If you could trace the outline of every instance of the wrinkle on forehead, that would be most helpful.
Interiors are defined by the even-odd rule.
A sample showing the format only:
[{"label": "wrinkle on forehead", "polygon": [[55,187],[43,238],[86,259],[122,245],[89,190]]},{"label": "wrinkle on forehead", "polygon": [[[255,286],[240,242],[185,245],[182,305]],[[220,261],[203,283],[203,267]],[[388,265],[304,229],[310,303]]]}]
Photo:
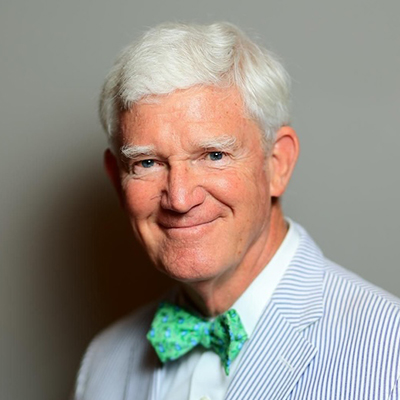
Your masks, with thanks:
[{"label": "wrinkle on forehead", "polygon": [[[226,147],[230,148],[239,146],[244,136],[254,129],[254,121],[245,117],[243,103],[237,89],[233,87],[229,88],[207,87],[194,87],[186,90],[178,90],[168,95],[154,96],[152,102],[149,97],[134,105],[131,109],[121,114],[121,128],[120,145],[136,145],[141,146],[152,145],[166,149],[176,145],[187,150],[197,148],[199,144],[206,144],[200,147],[210,148],[213,142],[218,144],[214,147]],[[235,137],[236,145],[227,142],[230,137]]]},{"label": "wrinkle on forehead", "polygon": [[[151,113],[155,111],[161,116],[170,115],[175,118],[185,115],[186,118],[193,120],[193,122],[199,121],[204,122],[204,109],[207,104],[207,120],[214,121],[221,117],[221,112],[237,117],[245,118],[244,106],[240,95],[237,89],[233,87],[227,88],[221,88],[213,86],[196,86],[188,89],[178,90],[166,95],[161,95],[149,96],[135,104],[128,112],[135,114],[135,118],[146,117],[147,112]],[[227,106],[224,104],[228,98],[233,98],[235,107]],[[213,101],[211,102],[204,97],[204,92],[208,92]]]}]

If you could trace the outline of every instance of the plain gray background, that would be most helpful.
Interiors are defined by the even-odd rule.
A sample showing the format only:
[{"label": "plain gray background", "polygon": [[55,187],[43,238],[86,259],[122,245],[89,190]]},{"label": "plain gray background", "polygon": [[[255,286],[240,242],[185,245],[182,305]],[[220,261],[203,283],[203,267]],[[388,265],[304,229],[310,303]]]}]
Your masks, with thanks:
[{"label": "plain gray background", "polygon": [[0,7],[0,122],[1,126],[0,167],[1,178],[0,305],[0,399],[5,400],[50,400],[68,398],[83,350],[92,336],[111,321],[153,297],[169,284],[165,279],[158,278],[133,241],[114,194],[102,171],[102,155],[106,142],[97,118],[97,99],[101,84],[119,50],[147,27],[166,20],[204,22],[227,20],[237,24],[262,43],[280,55],[293,78],[293,124],[301,139],[302,151],[296,172],[284,199],[285,213],[306,227],[329,257],[396,295],[400,295],[398,258],[400,216],[397,208],[400,203],[399,175],[400,5],[399,0],[339,0],[327,2],[319,0],[230,1],[226,0],[174,1],[2,0]]}]

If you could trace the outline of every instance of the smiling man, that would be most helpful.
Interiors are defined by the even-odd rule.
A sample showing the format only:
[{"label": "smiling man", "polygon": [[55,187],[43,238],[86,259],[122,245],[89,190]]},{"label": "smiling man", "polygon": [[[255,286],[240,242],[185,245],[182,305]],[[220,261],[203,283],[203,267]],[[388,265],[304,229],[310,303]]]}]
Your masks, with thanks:
[{"label": "smiling man", "polygon": [[250,284],[265,266],[281,243],[287,231],[279,203],[271,204],[271,197],[279,197],[284,190],[297,155],[297,139],[293,129],[286,127],[280,130],[271,156],[267,158],[259,126],[245,114],[240,94],[236,88],[197,87],[179,90],[154,102],[147,98],[121,114],[120,134],[118,147],[122,149],[119,164],[109,149],[106,156],[107,171],[121,194],[133,228],[156,266],[173,278],[186,284],[185,288],[193,293],[196,305],[205,315],[214,316],[226,311]]},{"label": "smiling man", "polygon": [[400,314],[398,301],[325,258],[303,228],[284,217],[279,199],[286,189],[299,152],[298,136],[288,124],[289,79],[281,64],[267,51],[254,44],[237,28],[226,22],[206,26],[170,24],[154,28],[122,53],[106,81],[101,98],[101,118],[109,137],[110,147],[105,154],[105,166],[137,237],[158,269],[177,281],[177,288],[167,295],[162,303],[149,305],[106,330],[93,341],[83,361],[76,387],[75,400],[129,399],[190,400],[211,399],[398,399],[400,368]]}]

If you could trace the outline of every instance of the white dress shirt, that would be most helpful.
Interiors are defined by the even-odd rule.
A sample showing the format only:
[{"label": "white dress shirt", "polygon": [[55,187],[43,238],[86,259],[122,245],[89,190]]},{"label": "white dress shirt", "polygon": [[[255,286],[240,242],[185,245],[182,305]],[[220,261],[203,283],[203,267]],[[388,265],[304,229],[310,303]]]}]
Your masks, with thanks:
[{"label": "white dress shirt", "polygon": [[[176,361],[166,363],[161,370],[160,400],[223,400],[226,394],[229,385],[235,373],[247,346],[247,340],[238,356],[231,364],[229,376],[226,376],[219,356],[211,350],[207,350],[199,346]],[[289,228],[285,238],[275,254],[269,263],[234,304],[232,308],[238,312],[247,333],[250,338],[266,306],[295,253],[299,243],[299,233],[294,223],[288,220]]]}]

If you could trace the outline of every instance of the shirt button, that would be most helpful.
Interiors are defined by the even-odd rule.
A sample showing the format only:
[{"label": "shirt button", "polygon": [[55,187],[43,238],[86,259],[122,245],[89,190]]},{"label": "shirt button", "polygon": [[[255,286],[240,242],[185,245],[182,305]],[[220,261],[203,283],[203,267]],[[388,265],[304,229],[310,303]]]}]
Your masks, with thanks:
[{"label": "shirt button", "polygon": [[210,398],[206,396],[203,396],[199,399],[202,400],[212,400]]}]

